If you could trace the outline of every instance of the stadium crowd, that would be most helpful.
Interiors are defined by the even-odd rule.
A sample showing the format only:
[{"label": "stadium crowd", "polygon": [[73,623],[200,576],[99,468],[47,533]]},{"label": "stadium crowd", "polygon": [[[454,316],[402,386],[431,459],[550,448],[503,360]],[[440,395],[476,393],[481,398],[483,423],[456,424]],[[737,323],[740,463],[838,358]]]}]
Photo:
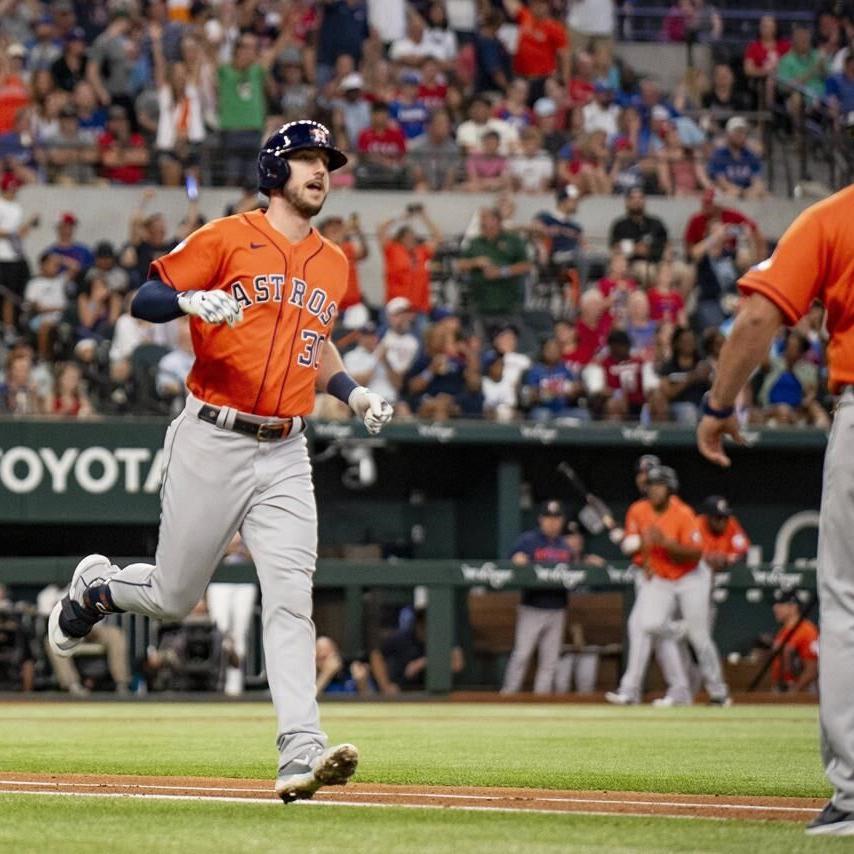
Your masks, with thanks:
[{"label": "stadium crowd", "polygon": [[[784,38],[772,16],[763,17],[743,57],[716,64],[709,77],[693,66],[671,93],[614,57],[615,5],[607,2],[354,0],[92,2],[1,0],[0,9],[0,278],[5,357],[0,412],[75,417],[124,412],[168,412],[179,407],[192,356],[186,324],[155,329],[130,317],[127,308],[150,263],[203,222],[194,199],[172,235],[144,189],[124,246],[76,241],[77,214],[67,212],[56,223],[56,242],[38,251],[38,270],[30,270],[23,243],[37,222],[25,218],[16,194],[27,183],[169,185],[233,185],[244,189],[229,212],[255,208],[255,158],[262,135],[290,119],[311,117],[328,123],[351,162],[333,175],[333,187],[497,193],[495,204],[477,211],[463,236],[446,235],[430,220],[428,194],[366,237],[356,217],[323,219],[320,229],[349,253],[353,271],[337,334],[352,373],[394,400],[400,418],[593,419],[693,422],[737,306],[737,275],[767,255],[768,239],[731,202],[765,196],[763,145],[752,118],[770,98],[792,112],[825,109],[844,124],[854,113],[854,54],[848,47],[854,23],[845,13],[817,13],[814,30],[799,26]],[[819,308],[798,329],[780,338],[742,407],[751,423],[827,425]],[[627,210],[612,223],[606,252],[586,241],[578,210],[588,194],[620,194]],[[661,39],[679,41],[690,31],[713,43],[718,29],[717,13],[696,0],[682,0],[663,21]],[[679,236],[646,211],[646,195],[694,196],[699,210]],[[374,239],[385,263],[383,304],[365,304],[357,268]],[[555,206],[526,223],[515,220],[514,194],[554,192]],[[320,400],[319,414],[337,417],[335,402]]]}]

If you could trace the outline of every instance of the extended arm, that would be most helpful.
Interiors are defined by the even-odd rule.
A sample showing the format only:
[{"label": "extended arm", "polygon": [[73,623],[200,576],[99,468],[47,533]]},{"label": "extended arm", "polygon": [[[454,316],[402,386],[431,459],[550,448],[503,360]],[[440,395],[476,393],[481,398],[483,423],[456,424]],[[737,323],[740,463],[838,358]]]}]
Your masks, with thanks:
[{"label": "extended arm", "polygon": [[[737,396],[755,369],[767,356],[772,341],[783,320],[782,313],[774,303],[759,293],[755,293],[748,297],[738,314],[731,334],[721,352],[713,385],[708,398],[708,405],[717,411],[724,412],[734,406]],[[736,417],[733,413],[727,417],[717,418],[706,414],[701,420],[697,430],[698,447],[702,455],[721,466],[730,466],[730,460],[723,449],[723,437],[728,434],[739,443],[743,443]]]},{"label": "extended arm", "polygon": [[229,295],[222,291],[187,291],[179,292],[159,280],[154,279],[146,282],[139,290],[133,299],[130,308],[131,316],[154,323],[163,323],[179,318],[184,314],[199,316],[204,322],[217,324],[226,323],[231,327],[242,321],[242,307]]}]

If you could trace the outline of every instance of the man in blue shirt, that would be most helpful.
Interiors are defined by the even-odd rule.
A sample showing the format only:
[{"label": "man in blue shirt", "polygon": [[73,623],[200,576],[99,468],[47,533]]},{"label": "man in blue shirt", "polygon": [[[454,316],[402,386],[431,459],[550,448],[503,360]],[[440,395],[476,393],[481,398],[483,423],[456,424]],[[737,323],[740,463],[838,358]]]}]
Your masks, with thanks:
[{"label": "man in blue shirt", "polygon": [[397,98],[390,102],[389,107],[390,115],[397,123],[408,140],[418,137],[425,133],[430,114],[425,104],[418,96],[418,89],[420,78],[416,71],[408,70],[402,73],[400,79],[401,88]]},{"label": "man in blue shirt", "polygon": [[843,72],[832,75],[826,82],[826,95],[833,109],[839,117],[841,126],[846,127],[854,126],[854,52],[849,52],[845,60]]},{"label": "man in blue shirt", "polygon": [[57,241],[46,250],[52,253],[73,259],[80,271],[85,272],[94,262],[94,256],[92,250],[87,246],[74,240],[74,235],[78,222],[74,213],[66,212],[61,214],[56,224]]},{"label": "man in blue shirt", "polygon": [[[513,694],[521,689],[531,656],[537,651],[537,668],[533,691],[538,694],[549,694],[553,690],[556,668],[564,640],[568,597],[567,589],[562,588],[524,589],[518,610],[513,651],[508,662],[501,694]],[[511,561],[518,566],[537,564],[569,564],[577,561],[580,557],[570,546],[564,534],[566,515],[561,503],[555,499],[544,502],[540,510],[537,527],[522,534],[511,551]]]},{"label": "man in blue shirt", "polygon": [[708,164],[708,175],[722,192],[729,196],[740,198],[760,198],[766,196],[766,189],[761,176],[762,165],[760,159],[747,147],[748,125],[743,117],[735,116],[726,121],[726,145],[715,150]]},{"label": "man in blue shirt", "polygon": [[561,359],[561,348],[556,339],[551,338],[544,342],[540,362],[535,363],[528,372],[525,378],[522,391],[523,396],[531,409],[529,416],[532,420],[543,421],[555,418],[577,418],[585,421],[590,419],[590,411],[580,405],[578,399],[584,391],[580,379]]},{"label": "man in blue shirt", "polygon": [[569,258],[580,251],[583,245],[583,227],[575,218],[581,194],[575,185],[569,184],[558,191],[556,199],[557,203],[555,212],[543,211],[536,214],[532,227],[534,233],[547,239],[550,250],[549,258],[557,263],[559,257]]},{"label": "man in blue shirt", "polygon": [[336,61],[340,55],[348,55],[353,58],[355,67],[359,67],[362,57],[363,44],[370,34],[366,0],[321,0],[320,4],[323,8],[321,25],[318,32],[317,53],[316,83],[319,89],[332,79]]}]

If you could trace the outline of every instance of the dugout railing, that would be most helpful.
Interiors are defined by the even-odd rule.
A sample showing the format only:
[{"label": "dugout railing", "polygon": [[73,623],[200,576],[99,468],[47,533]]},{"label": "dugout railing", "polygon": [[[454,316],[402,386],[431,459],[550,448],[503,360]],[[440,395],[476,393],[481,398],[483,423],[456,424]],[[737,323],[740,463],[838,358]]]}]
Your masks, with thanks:
[{"label": "dugout railing", "polygon": [[[428,660],[426,690],[440,695],[451,690],[450,656],[452,647],[461,634],[459,602],[470,591],[505,591],[556,587],[564,587],[571,593],[623,593],[623,610],[626,615],[634,596],[634,573],[625,562],[614,562],[603,567],[559,565],[517,567],[506,561],[476,560],[409,560],[353,561],[320,559],[314,582],[318,591],[338,590],[344,598],[338,611],[338,634],[345,657],[356,656],[365,650],[366,601],[369,593],[418,589],[426,590],[426,644]],[[751,568],[738,566],[716,575],[713,597],[719,611],[717,633],[722,653],[747,647],[761,631],[771,629],[771,605],[778,590],[798,590],[806,605],[816,591],[816,571],[808,567],[763,565]],[[69,558],[0,559],[0,581],[12,588],[68,584]],[[143,653],[156,628],[152,621],[142,617],[124,618],[122,625],[128,631],[131,658]],[[252,564],[223,564],[215,575],[215,581],[246,582],[256,578]],[[252,662],[263,662],[260,647],[260,633],[255,628],[249,653],[250,682],[263,682],[263,665],[252,668]],[[131,563],[141,558],[115,558],[118,564]]]}]

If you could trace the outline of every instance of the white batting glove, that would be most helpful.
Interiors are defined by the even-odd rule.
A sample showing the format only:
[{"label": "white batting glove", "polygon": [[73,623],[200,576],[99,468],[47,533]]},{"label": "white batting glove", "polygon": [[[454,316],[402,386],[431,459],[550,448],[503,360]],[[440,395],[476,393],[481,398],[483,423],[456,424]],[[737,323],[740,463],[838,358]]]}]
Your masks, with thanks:
[{"label": "white batting glove", "polygon": [[178,306],[185,314],[197,316],[206,323],[216,324],[227,323],[230,328],[242,322],[243,316],[242,306],[232,297],[223,291],[214,290],[212,291],[191,291],[181,292],[178,297]]},{"label": "white batting glove", "polygon": [[393,408],[383,397],[365,387],[356,387],[349,395],[348,404],[353,412],[362,419],[369,433],[374,434],[379,433],[383,426],[391,420],[393,413]]}]

